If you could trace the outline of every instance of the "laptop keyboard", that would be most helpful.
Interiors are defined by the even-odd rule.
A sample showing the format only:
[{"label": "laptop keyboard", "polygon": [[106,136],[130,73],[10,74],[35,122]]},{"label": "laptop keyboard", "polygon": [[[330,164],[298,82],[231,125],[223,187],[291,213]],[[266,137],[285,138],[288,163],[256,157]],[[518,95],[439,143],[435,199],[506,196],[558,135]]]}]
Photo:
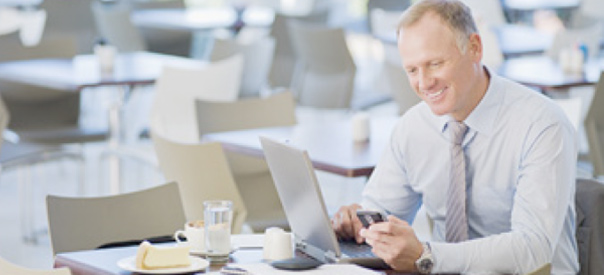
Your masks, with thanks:
[{"label": "laptop keyboard", "polygon": [[351,258],[373,258],[377,257],[371,251],[372,247],[365,243],[361,244],[357,244],[356,242],[339,242],[341,253]]}]

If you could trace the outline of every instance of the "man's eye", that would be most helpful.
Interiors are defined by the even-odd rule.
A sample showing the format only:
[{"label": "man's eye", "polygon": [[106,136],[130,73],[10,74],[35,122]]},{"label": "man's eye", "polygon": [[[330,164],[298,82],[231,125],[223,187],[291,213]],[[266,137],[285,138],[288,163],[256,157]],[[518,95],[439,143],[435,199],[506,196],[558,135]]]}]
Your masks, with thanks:
[{"label": "man's eye", "polygon": [[436,68],[440,66],[442,63],[443,62],[434,62],[430,63],[430,65],[432,68]]}]

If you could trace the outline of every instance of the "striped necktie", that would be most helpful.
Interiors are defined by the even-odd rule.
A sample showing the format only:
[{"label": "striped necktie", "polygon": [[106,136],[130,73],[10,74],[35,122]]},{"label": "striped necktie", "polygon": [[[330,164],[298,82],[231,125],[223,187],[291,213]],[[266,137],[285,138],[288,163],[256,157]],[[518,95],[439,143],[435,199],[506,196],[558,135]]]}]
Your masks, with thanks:
[{"label": "striped necktie", "polygon": [[466,212],[466,201],[465,162],[462,144],[464,137],[467,132],[467,127],[463,122],[451,121],[448,125],[451,136],[451,159],[450,182],[448,189],[447,204],[447,211],[445,219],[446,233],[446,242],[460,242],[468,239],[468,226]]}]

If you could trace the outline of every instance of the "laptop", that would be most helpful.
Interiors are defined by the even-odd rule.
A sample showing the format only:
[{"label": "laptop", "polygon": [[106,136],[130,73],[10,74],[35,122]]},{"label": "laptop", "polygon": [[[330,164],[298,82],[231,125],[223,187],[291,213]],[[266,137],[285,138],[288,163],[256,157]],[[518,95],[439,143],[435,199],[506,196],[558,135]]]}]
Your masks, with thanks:
[{"label": "laptop", "polygon": [[373,268],[385,269],[389,268],[384,261],[373,254],[369,245],[365,244],[358,244],[354,241],[344,242],[339,242],[332,227],[331,221],[328,215],[312,164],[306,151],[264,137],[260,137],[263,150],[279,196],[296,242],[296,249],[316,259],[326,263],[352,263]]}]

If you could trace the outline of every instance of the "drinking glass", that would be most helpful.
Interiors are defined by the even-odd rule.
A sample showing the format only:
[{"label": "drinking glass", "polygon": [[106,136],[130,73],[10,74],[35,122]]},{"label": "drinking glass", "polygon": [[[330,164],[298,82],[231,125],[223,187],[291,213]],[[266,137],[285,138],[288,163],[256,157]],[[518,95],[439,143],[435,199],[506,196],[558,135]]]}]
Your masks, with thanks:
[{"label": "drinking glass", "polygon": [[204,212],[206,247],[208,259],[213,262],[222,262],[228,260],[231,249],[231,242],[230,238],[231,234],[231,227],[233,212],[232,202],[224,200],[218,200],[214,201],[204,201]]}]

